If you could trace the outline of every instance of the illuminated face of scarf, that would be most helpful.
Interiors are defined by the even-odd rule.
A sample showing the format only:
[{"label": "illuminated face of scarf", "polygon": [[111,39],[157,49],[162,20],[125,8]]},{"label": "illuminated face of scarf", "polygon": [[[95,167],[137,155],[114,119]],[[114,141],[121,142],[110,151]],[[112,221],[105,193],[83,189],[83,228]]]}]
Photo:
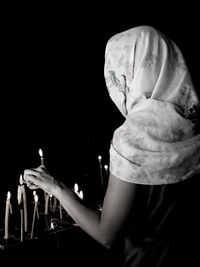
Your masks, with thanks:
[{"label": "illuminated face of scarf", "polygon": [[196,111],[199,106],[199,101],[188,70],[183,57],[178,47],[161,33],[149,26],[136,27],[115,35],[107,43],[105,55],[105,66],[104,71],[107,88],[111,98],[126,119],[123,125],[116,130],[114,134],[110,152],[110,169],[113,174],[122,179],[131,182],[147,184],[157,184],[174,183],[188,178],[200,171],[200,136],[194,132],[194,124],[196,116]]}]

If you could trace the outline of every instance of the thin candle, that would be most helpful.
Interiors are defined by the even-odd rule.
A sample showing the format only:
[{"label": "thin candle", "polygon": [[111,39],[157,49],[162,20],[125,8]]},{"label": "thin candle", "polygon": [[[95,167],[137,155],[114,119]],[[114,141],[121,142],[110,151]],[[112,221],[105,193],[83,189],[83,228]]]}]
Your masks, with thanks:
[{"label": "thin candle", "polygon": [[54,195],[53,208],[53,213],[55,213],[57,205],[57,199]]},{"label": "thin candle", "polygon": [[100,169],[101,183],[103,186],[103,177],[102,166],[102,162],[101,164],[102,157],[100,156],[98,156],[99,164]]},{"label": "thin candle", "polygon": [[108,165],[104,165],[104,168],[108,174]]},{"label": "thin candle", "polygon": [[47,194],[45,202],[45,215],[48,215],[49,203],[49,199],[50,195],[48,194]]},{"label": "thin candle", "polygon": [[59,203],[59,207],[60,215],[60,219],[62,219],[62,207],[61,203]]},{"label": "thin candle", "polygon": [[41,162],[41,165],[44,166],[44,160],[43,153],[42,149],[39,149],[39,153]]},{"label": "thin candle", "polygon": [[5,233],[4,238],[7,240],[9,237],[9,215],[11,207],[10,204],[10,202],[11,194],[9,190],[7,193],[6,207],[5,212]]},{"label": "thin candle", "polygon": [[[38,204],[37,207],[36,211],[37,215],[38,220],[39,219],[39,215]],[[35,200],[36,191],[34,189],[33,194]]]},{"label": "thin candle", "polygon": [[28,230],[28,216],[27,207],[27,203],[26,192],[25,187],[23,183],[23,179],[21,174],[20,176],[20,184],[22,195],[23,204],[24,212],[23,210],[24,216],[24,228],[25,234]]},{"label": "thin candle", "polygon": [[50,205],[49,203],[50,207],[50,208],[51,213],[53,209],[52,202],[52,197],[53,197],[51,193],[49,196]]},{"label": "thin candle", "polygon": [[33,239],[33,235],[35,222],[35,218],[37,210],[38,199],[38,195],[36,193],[34,197],[35,203],[34,208],[33,219],[32,224],[31,235],[31,239]]},{"label": "thin candle", "polygon": [[22,204],[22,194],[21,187],[19,184],[18,189],[18,195],[17,193],[18,204],[20,207],[20,234],[21,232],[20,237],[20,241],[23,242],[24,230],[24,216]]}]

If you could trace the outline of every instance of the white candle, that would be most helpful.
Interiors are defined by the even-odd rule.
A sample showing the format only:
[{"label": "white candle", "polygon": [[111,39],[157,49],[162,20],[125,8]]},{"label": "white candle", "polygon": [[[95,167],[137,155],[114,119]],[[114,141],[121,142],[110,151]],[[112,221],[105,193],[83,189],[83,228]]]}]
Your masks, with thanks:
[{"label": "white candle", "polygon": [[51,195],[47,194],[45,202],[45,215],[48,215],[49,202],[49,198],[50,196]]},{"label": "white candle", "polygon": [[107,175],[108,173],[108,165],[104,165],[104,170],[105,168]]},{"label": "white candle", "polygon": [[31,236],[31,240],[33,237],[34,228],[35,222],[35,217],[37,210],[38,199],[38,195],[36,193],[34,196],[35,203],[34,208],[33,219],[32,223]]},{"label": "white candle", "polygon": [[39,149],[39,153],[41,162],[41,165],[44,166],[44,160],[43,153],[42,149]]},{"label": "white candle", "polygon": [[102,166],[102,162],[101,164],[102,157],[100,156],[98,156],[99,164],[100,169],[101,183],[103,186],[103,177]]},{"label": "white candle", "polygon": [[27,204],[26,191],[24,186],[23,181],[22,175],[20,175],[20,184],[22,195],[23,203],[24,213],[23,211],[24,215],[24,228],[25,234],[28,230],[28,217],[27,208]]},{"label": "white candle", "polygon": [[49,199],[50,205],[49,203],[50,207],[50,208],[51,213],[53,209],[52,202],[52,196],[53,198],[52,194],[49,195]]},{"label": "white candle", "polygon": [[[39,215],[38,204],[37,207],[36,211],[38,220],[39,220]],[[33,194],[35,200],[36,191],[34,189]]]},{"label": "white candle", "polygon": [[6,207],[5,212],[5,233],[4,238],[7,240],[9,237],[9,216],[11,205],[10,207],[10,202],[11,194],[9,190],[7,193]]},{"label": "white candle", "polygon": [[60,215],[60,219],[62,219],[62,207],[61,203],[59,203],[59,207]]},{"label": "white candle", "polygon": [[53,213],[55,213],[57,205],[57,199],[54,195],[53,209]]},{"label": "white candle", "polygon": [[[23,210],[22,206],[20,206],[20,234],[21,232],[20,237],[20,241],[23,242],[24,228],[24,219]],[[22,194],[21,187],[19,184],[18,188],[18,192],[17,197],[18,201],[18,205],[21,205],[22,200]]]}]

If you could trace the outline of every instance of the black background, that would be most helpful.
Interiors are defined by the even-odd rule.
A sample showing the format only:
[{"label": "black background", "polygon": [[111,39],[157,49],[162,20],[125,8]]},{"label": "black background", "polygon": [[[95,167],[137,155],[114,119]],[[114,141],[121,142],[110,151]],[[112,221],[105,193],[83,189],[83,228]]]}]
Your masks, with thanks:
[{"label": "black background", "polygon": [[187,61],[196,86],[198,88],[199,35],[197,10],[195,6],[184,4],[178,7],[165,3],[152,5],[143,3],[136,5],[132,2],[115,3],[108,8],[108,4],[87,4],[56,5],[47,3],[42,5],[12,5],[2,8],[1,39],[1,108],[0,112],[1,134],[0,138],[1,168],[0,180],[2,189],[0,191],[15,190],[18,183],[19,176],[25,168],[36,167],[41,163],[38,154],[39,147],[43,149],[46,165],[52,173],[67,183],[73,184],[76,180],[84,187],[100,183],[98,160],[98,155],[103,155],[103,164],[109,164],[109,147],[113,132],[123,121],[123,117],[110,99],[105,86],[103,70],[105,45],[107,41],[113,34],[138,25],[151,25],[157,27],[175,41],[183,52]]}]

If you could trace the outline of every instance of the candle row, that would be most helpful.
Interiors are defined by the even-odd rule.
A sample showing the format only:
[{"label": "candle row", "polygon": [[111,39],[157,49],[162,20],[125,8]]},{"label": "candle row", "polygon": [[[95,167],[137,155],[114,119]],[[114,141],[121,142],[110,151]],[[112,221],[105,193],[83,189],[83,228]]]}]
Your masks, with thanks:
[{"label": "candle row", "polygon": [[[25,187],[23,183],[23,177],[21,174],[20,176],[17,195],[18,204],[20,209],[20,219],[21,223],[20,228],[21,233],[20,238],[21,242],[23,241],[24,237],[24,233],[28,233],[28,222],[27,201],[26,192]],[[5,214],[5,232],[4,237],[6,241],[9,237],[9,215],[12,214],[12,208],[10,200],[11,196],[10,190],[9,192],[8,190],[7,196]],[[45,210],[43,214],[48,215],[49,207],[50,205],[50,208],[51,212],[55,212],[57,205],[57,198],[52,196],[51,194],[46,194],[48,193],[44,192],[45,202]],[[34,228],[36,215],[39,220],[38,202],[39,198],[35,190],[33,191],[34,201],[34,207],[32,224],[31,231],[31,238],[33,238]],[[83,191],[78,189],[80,188],[76,182],[74,185],[74,191],[78,196],[79,198],[83,199]],[[102,168],[102,157],[98,156],[100,170],[101,184],[104,185],[104,180]],[[42,166],[45,166],[44,161],[43,152],[40,148],[39,150],[39,154]],[[59,203],[59,207],[60,219],[62,219],[62,207],[61,203]],[[107,175],[109,175],[109,172],[108,165],[104,165],[104,169],[106,170]],[[52,205],[52,202],[52,198],[54,198],[54,201]]]}]

